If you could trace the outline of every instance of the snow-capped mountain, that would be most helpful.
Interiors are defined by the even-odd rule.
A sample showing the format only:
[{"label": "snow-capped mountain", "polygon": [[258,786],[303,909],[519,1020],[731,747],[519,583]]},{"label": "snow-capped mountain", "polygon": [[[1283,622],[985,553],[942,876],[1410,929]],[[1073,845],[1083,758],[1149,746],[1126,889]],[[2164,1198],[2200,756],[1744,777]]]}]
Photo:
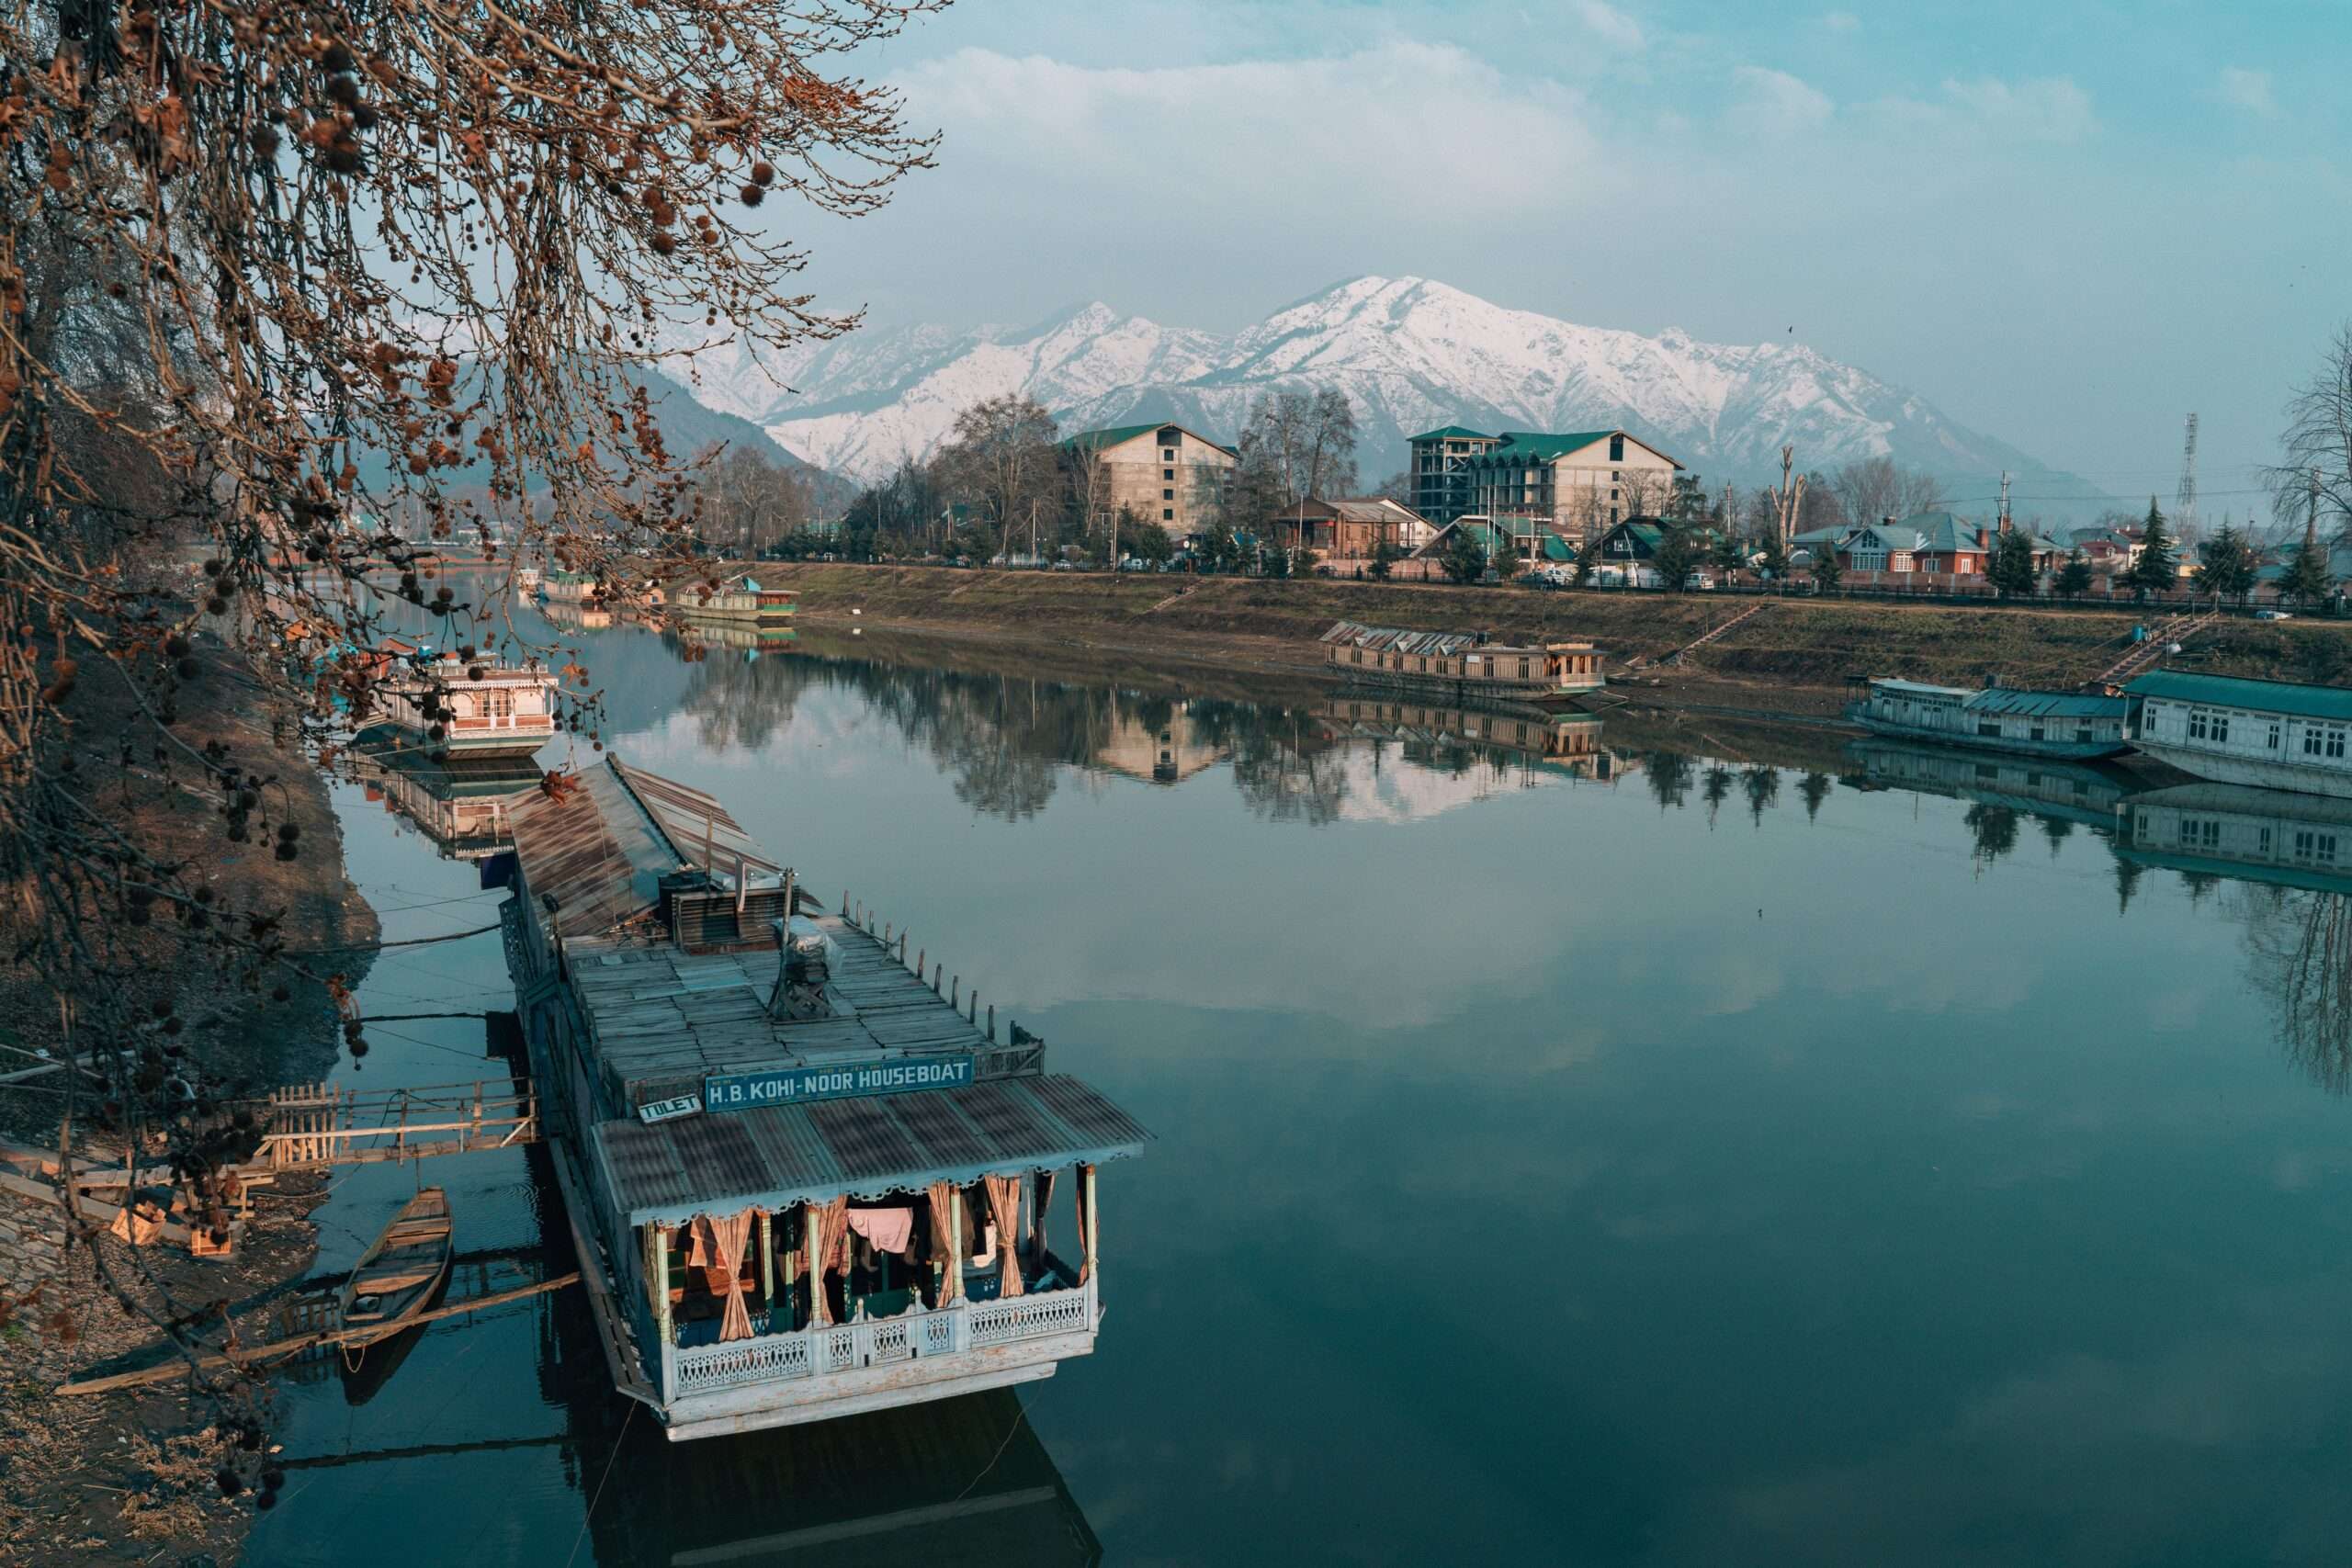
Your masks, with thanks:
[{"label": "snow-capped mountain", "polygon": [[2089,484],[1947,418],[1922,397],[1797,344],[1706,344],[1673,329],[1657,335],[1586,326],[1493,304],[1433,280],[1363,277],[1328,289],[1229,336],[1164,326],[1095,303],[1035,328],[956,332],[933,326],[860,333],[763,363],[745,355],[705,354],[697,362],[697,399],[761,424],[778,444],[809,462],[854,479],[874,479],[904,457],[925,457],[944,440],[957,411],[988,396],[1020,390],[1046,404],[1069,430],[1171,417],[1222,439],[1234,434],[1251,400],[1266,390],[1339,387],[1359,417],[1360,469],[1368,482],[1404,465],[1408,434],[1451,423],[1488,430],[1555,431],[1623,426],[1714,481],[1777,479],[1780,446],[1791,443],[1808,469],[1880,455],[1951,479],[1990,485],[2005,468],[2031,482],[2025,493],[2102,499]]}]

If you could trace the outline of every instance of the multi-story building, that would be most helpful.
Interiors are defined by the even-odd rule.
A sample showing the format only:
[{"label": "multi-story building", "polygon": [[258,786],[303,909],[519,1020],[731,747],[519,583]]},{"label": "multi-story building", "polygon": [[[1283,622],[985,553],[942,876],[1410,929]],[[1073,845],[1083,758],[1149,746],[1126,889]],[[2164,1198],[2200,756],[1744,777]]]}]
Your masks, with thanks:
[{"label": "multi-story building", "polygon": [[1136,517],[1156,522],[1177,538],[1206,529],[1238,459],[1237,450],[1175,423],[1148,423],[1080,432],[1059,443],[1060,456],[1070,479],[1072,500],[1089,514],[1081,521],[1089,530],[1106,529],[1124,508]]},{"label": "multi-story building", "polygon": [[1587,544],[1623,520],[1662,513],[1681,463],[1620,429],[1555,434],[1510,431],[1493,436],[1451,425],[1410,439],[1417,510],[1439,526],[1464,513],[1533,518],[1566,537]]}]

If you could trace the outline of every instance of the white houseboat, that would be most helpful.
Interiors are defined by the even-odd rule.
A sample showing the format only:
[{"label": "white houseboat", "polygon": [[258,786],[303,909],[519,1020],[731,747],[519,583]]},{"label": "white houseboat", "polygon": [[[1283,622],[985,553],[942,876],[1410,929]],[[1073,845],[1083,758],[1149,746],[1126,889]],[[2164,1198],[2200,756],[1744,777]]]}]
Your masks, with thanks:
[{"label": "white houseboat", "polygon": [[356,740],[363,748],[415,750],[448,757],[529,756],[554,734],[557,676],[536,660],[512,666],[486,657],[471,660],[388,637],[370,656],[378,675],[370,690],[379,706],[364,717]]},{"label": "white houseboat", "polygon": [[[1149,1134],[1080,1079],[1045,1072],[1043,1042],[989,1016],[899,931],[854,908],[827,912],[709,795],[609,759],[564,787],[514,808],[514,895],[503,907],[507,956],[553,1155],[615,1386],[650,1407],[673,1440],[797,1424],[1044,1379],[1062,1359],[1091,1352],[1102,1314],[1096,1168],[1140,1151]],[[1072,1255],[1047,1247],[1057,1181],[1071,1201]]]},{"label": "white houseboat", "polygon": [[746,573],[737,573],[721,580],[683,580],[667,585],[664,597],[672,614],[693,626],[718,626],[750,628],[763,633],[782,633],[792,629],[797,595],[793,590],[765,587]]},{"label": "white houseboat", "polygon": [[1893,678],[1871,678],[1862,701],[1848,705],[1847,718],[1877,735],[1973,749],[2062,759],[2090,759],[2118,754],[2128,748],[2123,732],[2124,699],[2096,694],[2004,687],[1973,689],[1930,684]]},{"label": "white houseboat", "polygon": [[1590,641],[1563,641],[1524,646],[1496,644],[1480,634],[1414,631],[1339,621],[1321,637],[1328,670],[1349,684],[1415,693],[1460,702],[1501,701],[1539,704],[1585,695],[1603,689],[1602,657]]},{"label": "white houseboat", "polygon": [[2223,783],[2352,798],[2352,689],[2166,670],[2142,675],[2126,684],[2127,734],[2135,748],[2188,773]]}]

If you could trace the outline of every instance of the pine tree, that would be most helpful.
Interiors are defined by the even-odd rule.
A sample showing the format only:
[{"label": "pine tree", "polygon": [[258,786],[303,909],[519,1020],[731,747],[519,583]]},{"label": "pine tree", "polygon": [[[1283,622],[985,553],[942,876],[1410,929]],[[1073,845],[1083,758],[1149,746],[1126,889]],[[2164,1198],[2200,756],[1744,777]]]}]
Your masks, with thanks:
[{"label": "pine tree", "polygon": [[2077,598],[2092,587],[2093,576],[2088,560],[2080,547],[2076,547],[2072,550],[2053,582],[2054,591],[2063,597],[2069,599]]},{"label": "pine tree", "polygon": [[1666,589],[1678,592],[1684,590],[1690,574],[1702,558],[1702,543],[1690,532],[1678,526],[1668,525],[1651,562]]},{"label": "pine tree", "polygon": [[1810,574],[1816,587],[1825,590],[1835,590],[1842,580],[1843,568],[1833,545],[1825,540],[1811,557]]},{"label": "pine tree", "polygon": [[2290,564],[2281,586],[2282,594],[2292,598],[2304,606],[2312,606],[2323,602],[2333,592],[2335,585],[2327,552],[2319,543],[2314,530],[2307,528],[2304,538]]},{"label": "pine tree", "polygon": [[2151,496],[2140,553],[2126,574],[2126,581],[2135,589],[2135,598],[2150,591],[2169,592],[2177,585],[2178,553],[2154,496]]},{"label": "pine tree", "polygon": [[1500,581],[1507,582],[1514,581],[1521,573],[1523,564],[1523,558],[1513,536],[1504,534],[1494,555],[1492,564]]},{"label": "pine tree", "polygon": [[2256,560],[2244,537],[2226,521],[2211,539],[2203,546],[2200,563],[2194,575],[2197,587],[2219,598],[2229,597],[2244,602],[2256,582]]},{"label": "pine tree", "polygon": [[1710,562],[1727,579],[1747,567],[1747,551],[1741,541],[1728,529],[1714,531],[1709,548]]},{"label": "pine tree", "polygon": [[1483,576],[1487,565],[1487,551],[1476,534],[1466,525],[1458,524],[1453,528],[1442,558],[1442,565],[1448,578],[1458,584],[1475,583]]},{"label": "pine tree", "polygon": [[2004,595],[2031,595],[2038,586],[2038,574],[2034,566],[2030,543],[2021,530],[2012,527],[2002,532],[1996,541],[1987,564],[1987,576],[1993,586]]}]

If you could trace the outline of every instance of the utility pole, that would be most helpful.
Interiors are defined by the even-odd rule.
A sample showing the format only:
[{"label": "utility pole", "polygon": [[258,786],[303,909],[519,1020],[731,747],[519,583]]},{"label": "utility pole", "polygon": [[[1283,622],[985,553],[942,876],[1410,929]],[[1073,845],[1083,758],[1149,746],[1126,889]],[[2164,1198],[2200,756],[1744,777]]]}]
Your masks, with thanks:
[{"label": "utility pole", "polygon": [[2002,474],[1997,528],[2000,533],[2007,533],[2011,525],[2010,502],[2011,475],[2006,468]]}]

